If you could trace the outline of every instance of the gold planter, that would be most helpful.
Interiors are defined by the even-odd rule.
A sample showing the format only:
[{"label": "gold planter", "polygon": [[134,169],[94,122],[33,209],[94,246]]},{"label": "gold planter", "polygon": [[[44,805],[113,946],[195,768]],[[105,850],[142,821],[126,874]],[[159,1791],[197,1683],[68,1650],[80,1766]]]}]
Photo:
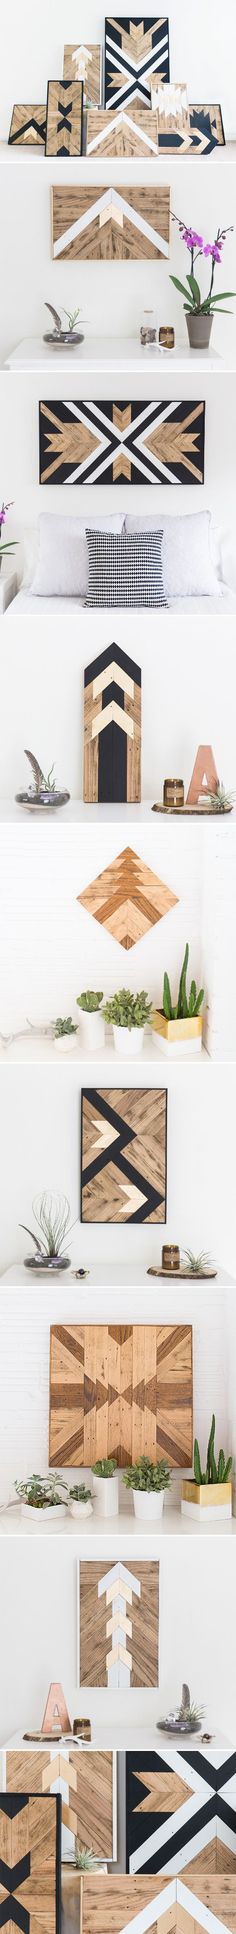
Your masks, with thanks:
[{"label": "gold planter", "polygon": [[203,1019],[201,1015],[180,1020],[167,1020],[162,1010],[155,1010],[152,1017],[152,1028],[155,1035],[159,1034],[162,1051],[167,1054],[172,1052],[176,1055],[187,1052],[190,1044],[193,1053],[201,1052]]},{"label": "gold planter", "polygon": [[210,1519],[225,1519],[232,1516],[232,1483],[230,1479],[227,1483],[217,1484],[197,1485],[194,1479],[182,1481],[181,1492],[181,1510],[184,1515],[202,1519],[206,1522]]}]

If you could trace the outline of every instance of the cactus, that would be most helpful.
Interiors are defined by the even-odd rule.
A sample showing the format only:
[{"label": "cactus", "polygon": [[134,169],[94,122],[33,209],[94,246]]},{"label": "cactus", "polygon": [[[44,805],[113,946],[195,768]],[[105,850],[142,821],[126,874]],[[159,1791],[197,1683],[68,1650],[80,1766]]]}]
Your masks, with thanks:
[{"label": "cactus", "polygon": [[199,1014],[202,1004],[204,996],[204,990],[202,987],[198,994],[195,979],[191,980],[189,999],[187,993],[186,979],[189,959],[189,946],[187,942],[180,977],[177,1003],[174,1007],[172,1003],[169,979],[167,972],[164,973],[163,992],[163,1011],[166,1019],[170,1021],[175,1019],[180,1020],[190,1018],[196,1018]]},{"label": "cactus", "polygon": [[216,1485],[228,1482],[232,1468],[232,1456],[230,1456],[226,1463],[224,1451],[220,1448],[217,1465],[215,1454],[215,1416],[213,1412],[207,1449],[206,1464],[206,1469],[203,1473],[201,1466],[199,1447],[197,1438],[195,1439],[194,1446],[194,1478],[197,1485]]}]

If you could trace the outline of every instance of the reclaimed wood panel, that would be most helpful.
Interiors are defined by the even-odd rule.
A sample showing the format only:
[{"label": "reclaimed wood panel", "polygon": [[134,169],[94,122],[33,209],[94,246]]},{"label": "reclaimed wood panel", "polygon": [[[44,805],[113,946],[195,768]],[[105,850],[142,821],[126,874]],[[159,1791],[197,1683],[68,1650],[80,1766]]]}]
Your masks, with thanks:
[{"label": "reclaimed wood panel", "polygon": [[92,1561],[81,1561],[78,1566],[79,1616],[79,1672],[78,1683],[82,1686],[149,1687],[158,1685],[159,1604],[159,1565],[155,1562],[127,1563],[106,1561],[100,1564]]},{"label": "reclaimed wood panel", "polygon": [[46,138],[46,155],[62,158],[81,155],[82,149],[83,105],[83,82],[64,79],[48,82],[47,103]]},{"label": "reclaimed wood panel", "polygon": [[0,1794],[0,1925],[8,1928],[14,1934],[14,1927],[21,1928],[23,1934],[38,1934],[39,1927],[43,1934],[59,1934],[60,1924],[60,1857],[61,1805],[60,1796],[53,1797]]},{"label": "reclaimed wood panel", "polygon": [[86,150],[87,156],[91,158],[106,155],[113,158],[128,157],[150,159],[158,156],[157,114],[150,109],[142,111],[133,106],[127,109],[121,108],[109,113],[109,118],[106,110],[88,111],[87,120]]},{"label": "reclaimed wood panel", "polygon": [[[216,1879],[212,1872],[205,1880],[203,1873],[194,1874],[194,1882],[191,1891],[191,1899],[193,1893],[195,1905],[195,1919],[197,1915],[197,1901],[199,1900],[207,1910],[206,1919],[207,1926],[207,1915],[215,1916],[217,1923],[223,1922],[232,1934],[236,1934],[236,1901],[235,1878],[223,1872],[221,1877],[218,1873]],[[183,1874],[182,1879],[184,1886],[185,1882]],[[190,1886],[190,1875],[187,1885]]]},{"label": "reclaimed wood panel", "polygon": [[6,1786],[8,1792],[27,1794],[33,1791],[40,1794],[50,1793],[57,1783],[61,1798],[61,1816],[62,1824],[84,1849],[93,1846],[93,1850],[99,1859],[111,1861],[115,1857],[116,1843],[115,1773],[115,1756],[111,1750],[106,1751],[83,1749],[83,1753],[64,1747],[54,1751],[23,1752],[6,1752]]},{"label": "reclaimed wood panel", "polygon": [[124,482],[140,485],[202,485],[204,481],[204,442],[205,402],[138,402],[102,402],[54,401],[39,403],[40,449],[40,484],[59,484],[110,485],[117,483],[122,487]]},{"label": "reclaimed wood panel", "polygon": [[155,1858],[157,1870],[181,1878],[194,1893],[199,1876],[205,1883],[205,1876],[225,1873],[231,1875],[236,1871],[236,1825],[235,1796],[230,1793],[235,1767],[235,1753],[215,1767],[210,1754],[203,1754],[198,1746],[194,1755],[188,1752],[188,1743],[185,1750],[171,1753],[171,1767],[168,1751],[145,1753],[136,1750],[126,1755],[126,1817],[127,1863],[130,1872],[146,1872]]},{"label": "reclaimed wood panel", "polygon": [[55,1467],[89,1467],[100,1457],[114,1455],[121,1469],[144,1452],[156,1462],[163,1455],[173,1468],[190,1466],[192,1458],[192,1332],[190,1326],[120,1326],[100,1325],[81,1327],[69,1324],[52,1326],[50,1337],[50,1418],[49,1463]]},{"label": "reclaimed wood panel", "polygon": [[86,803],[139,803],[141,799],[141,668],[115,643],[101,651],[84,670],[84,773],[83,796]]},{"label": "reclaimed wood panel", "polygon": [[[110,1090],[90,1089],[82,1090],[81,1208],[82,1222],[122,1223],[166,1222],[167,1164],[167,1094],[165,1089],[115,1089]],[[138,1329],[134,1346],[136,1353],[141,1336]],[[148,1334],[146,1340],[146,1352],[148,1348]]]},{"label": "reclaimed wood panel", "polygon": [[167,258],[169,253],[170,207],[170,191],[168,187],[133,187],[109,187],[80,188],[63,186],[52,190],[53,202],[53,259],[116,260],[134,260]]},{"label": "reclaimed wood panel", "polygon": [[151,101],[152,109],[158,113],[158,132],[170,133],[175,132],[188,133],[190,128],[190,112],[187,95],[186,83],[177,83],[173,82],[165,84],[161,83],[158,77],[153,80],[151,91]]},{"label": "reclaimed wood panel", "polygon": [[141,939],[178,903],[177,898],[172,892],[135,853],[132,848],[127,847],[77,898],[85,909],[127,952]]},{"label": "reclaimed wood panel", "polygon": [[[165,1891],[167,1883],[163,1878],[149,1876],[144,1879],[121,1876],[95,1876],[85,1874],[82,1881],[82,1913],[81,1934],[122,1934],[131,1921],[133,1925],[133,1934],[138,1934],[143,1925],[142,1916],[144,1910],[150,1908],[150,1917],[145,1918],[145,1925],[152,1928],[153,1934],[157,1934],[157,1925],[161,1934],[165,1934],[176,1925],[176,1909],[170,1918],[162,1920],[160,1913],[160,1896],[163,1896],[163,1916],[165,1912]],[[154,1920],[153,1905],[157,1901],[158,1922]]]},{"label": "reclaimed wood panel", "polygon": [[105,24],[105,104],[108,109],[137,102],[144,107],[150,108],[153,75],[158,75],[163,81],[168,82],[169,76],[169,24],[166,16],[158,19],[137,17],[128,20],[124,17],[114,19],[107,16]]},{"label": "reclaimed wood panel", "polygon": [[46,104],[35,105],[29,104],[14,104],[8,140],[9,145],[35,146],[41,145],[45,146],[46,134]]},{"label": "reclaimed wood panel", "polygon": [[169,133],[164,129],[163,118],[161,126],[158,111],[156,118],[156,128],[158,151],[167,156],[173,154],[207,158],[217,147],[225,144],[225,140],[221,110],[220,106],[190,105],[189,112],[190,118],[188,131],[174,129]]},{"label": "reclaimed wood panel", "polygon": [[71,44],[67,43],[64,48],[63,78],[82,82],[84,93],[83,97],[85,106],[88,104],[95,107],[100,106],[102,95],[102,62],[101,45],[97,43],[82,45]]}]

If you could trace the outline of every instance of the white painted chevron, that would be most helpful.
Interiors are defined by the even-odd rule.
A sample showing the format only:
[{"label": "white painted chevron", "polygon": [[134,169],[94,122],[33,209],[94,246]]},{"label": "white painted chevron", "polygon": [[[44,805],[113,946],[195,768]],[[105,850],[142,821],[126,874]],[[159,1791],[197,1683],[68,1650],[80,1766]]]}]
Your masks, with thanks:
[{"label": "white painted chevron", "polygon": [[[124,127],[128,127],[129,132],[137,139],[138,127],[137,121],[133,120],[131,115],[124,110],[120,110],[120,112],[116,112],[115,119],[112,115],[112,111],[109,112],[108,134],[110,138],[112,132]],[[100,145],[104,143],[104,127],[92,141],[87,142],[87,154],[88,156],[97,151]],[[157,156],[157,138],[155,141],[142,129],[142,142],[147,149],[147,151]]]},{"label": "white painted chevron", "polygon": [[98,1598],[106,1597],[106,1607],[112,1606],[112,1615],[106,1623],[106,1637],[112,1637],[112,1644],[106,1656],[106,1668],[109,1688],[130,1687],[130,1681],[132,1670],[132,1652],[128,1650],[124,1642],[124,1636],[132,1638],[132,1620],[127,1619],[126,1609],[127,1605],[132,1607],[133,1594],[140,1599],[141,1595],[141,1589],[139,1581],[119,1560],[104,1576],[98,1583]]},{"label": "white painted chevron", "polygon": [[54,244],[53,251],[55,259],[80,235],[87,231],[97,218],[101,224],[106,220],[112,219],[122,226],[124,217],[128,219],[129,223],[166,257],[169,257],[169,245],[160,235],[158,231],[147,222],[116,189],[108,187],[104,192],[103,196],[94,201],[90,209],[83,214],[65,230]]}]

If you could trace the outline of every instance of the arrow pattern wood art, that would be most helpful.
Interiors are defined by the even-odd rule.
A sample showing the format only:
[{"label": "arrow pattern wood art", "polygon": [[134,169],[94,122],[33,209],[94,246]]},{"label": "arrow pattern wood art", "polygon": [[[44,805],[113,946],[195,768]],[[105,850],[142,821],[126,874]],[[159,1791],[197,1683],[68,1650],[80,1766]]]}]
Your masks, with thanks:
[{"label": "arrow pattern wood art", "polygon": [[76,188],[53,188],[53,259],[116,260],[132,260],[169,258],[170,190],[164,187],[115,187]]},{"label": "arrow pattern wood art", "polygon": [[89,110],[87,116],[87,128],[86,153],[89,158],[104,156],[115,158],[129,157],[149,160],[158,156],[157,114],[151,111],[150,106],[146,111],[132,105],[130,107],[117,109],[108,114],[106,110]]},{"label": "arrow pattern wood art", "polygon": [[115,642],[98,655],[86,668],[84,674],[84,781],[83,796],[87,803],[117,802],[128,803],[139,802],[141,798],[141,669]]},{"label": "arrow pattern wood art", "polygon": [[78,1566],[79,1612],[78,1681],[81,1686],[102,1686],[117,1688],[158,1686],[159,1584],[159,1565],[155,1563],[132,1563],[132,1569],[119,1560],[112,1564],[81,1561]]},{"label": "arrow pattern wood art", "polygon": [[29,105],[15,104],[13,110],[9,135],[9,145],[35,146],[40,145],[45,146],[46,134],[46,105]]},{"label": "arrow pattern wood art", "polygon": [[105,107],[111,109],[137,101],[144,107],[150,107],[152,78],[156,73],[167,82],[169,78],[169,25],[167,17],[157,19],[136,17],[128,21],[125,17],[114,19],[107,17],[105,27]]},{"label": "arrow pattern wood art", "polygon": [[38,1934],[39,1929],[45,1934],[60,1934],[60,1865],[61,1843],[61,1798],[19,1794],[7,1795],[0,1793],[0,1928],[8,1928],[10,1934],[17,1928],[23,1934]]},{"label": "arrow pattern wood art", "polygon": [[81,1934],[144,1934],[144,1930],[152,1930],[154,1934],[192,1934],[202,1934],[221,1934],[225,1927],[233,1934],[236,1929],[235,1884],[232,1876],[224,1874],[216,1879],[210,1874],[206,1882],[200,1871],[188,1884],[180,1878],[146,1877],[144,1881],[139,1875],[134,1878],[117,1875],[102,1877],[84,1874],[81,1889]]},{"label": "arrow pattern wood art", "polygon": [[225,140],[221,109],[220,105],[212,106],[201,106],[190,105],[189,110],[189,130],[174,129],[169,127],[169,131],[164,125],[163,117],[156,113],[156,132],[158,152],[168,156],[173,154],[207,158],[218,146],[225,145]]},{"label": "arrow pattern wood art", "polygon": [[204,480],[204,428],[205,406],[203,402],[175,402],[164,403],[80,402],[41,402],[39,406],[40,434],[40,484],[124,484],[202,484]]},{"label": "arrow pattern wood art", "polygon": [[47,101],[46,136],[46,155],[62,158],[80,156],[82,151],[83,109],[83,85],[81,81],[75,81],[67,79],[48,82]]},{"label": "arrow pattern wood art", "polygon": [[64,79],[72,79],[83,82],[84,94],[84,100],[89,102],[97,108],[101,103],[102,70],[101,46],[97,44],[79,45],[66,43],[64,50],[64,60],[63,71]]},{"label": "arrow pattern wood art", "polygon": [[166,1153],[167,1101],[166,1090],[157,1089],[101,1090],[91,1088],[82,1092],[81,1206],[82,1221],[110,1223],[166,1222],[166,1189],[167,1167]]},{"label": "arrow pattern wood art", "polygon": [[62,1845],[62,1858],[64,1851],[74,1852],[75,1840],[84,1848],[89,1848],[92,1842],[94,1852],[100,1860],[113,1860],[116,1856],[116,1809],[115,1802],[116,1780],[116,1756],[110,1750],[106,1751],[83,1748],[83,1754],[74,1749],[68,1750],[64,1746],[63,1751],[57,1750],[26,1752],[6,1752],[6,1784],[8,1792],[34,1793],[45,1794],[57,1791],[61,1797]]},{"label": "arrow pattern wood art", "polygon": [[110,864],[78,897],[79,903],[93,916],[127,952],[139,941],[178,903],[177,897],[153,872],[129,846]]},{"label": "arrow pattern wood art", "polygon": [[156,1463],[163,1455],[172,1468],[191,1467],[192,1455],[192,1332],[190,1326],[118,1325],[77,1326],[69,1323],[51,1328],[50,1347],[50,1419],[49,1464],[58,1467],[90,1467],[98,1458],[114,1456],[120,1469],[144,1453]]},{"label": "arrow pattern wood art", "polygon": [[127,1867],[131,1873],[167,1872],[171,1877],[180,1874],[223,1874],[236,1875],[236,1753],[230,1753],[216,1765],[209,1755],[200,1751],[178,1752],[169,1745],[167,1753],[127,1753],[126,1760]]}]

